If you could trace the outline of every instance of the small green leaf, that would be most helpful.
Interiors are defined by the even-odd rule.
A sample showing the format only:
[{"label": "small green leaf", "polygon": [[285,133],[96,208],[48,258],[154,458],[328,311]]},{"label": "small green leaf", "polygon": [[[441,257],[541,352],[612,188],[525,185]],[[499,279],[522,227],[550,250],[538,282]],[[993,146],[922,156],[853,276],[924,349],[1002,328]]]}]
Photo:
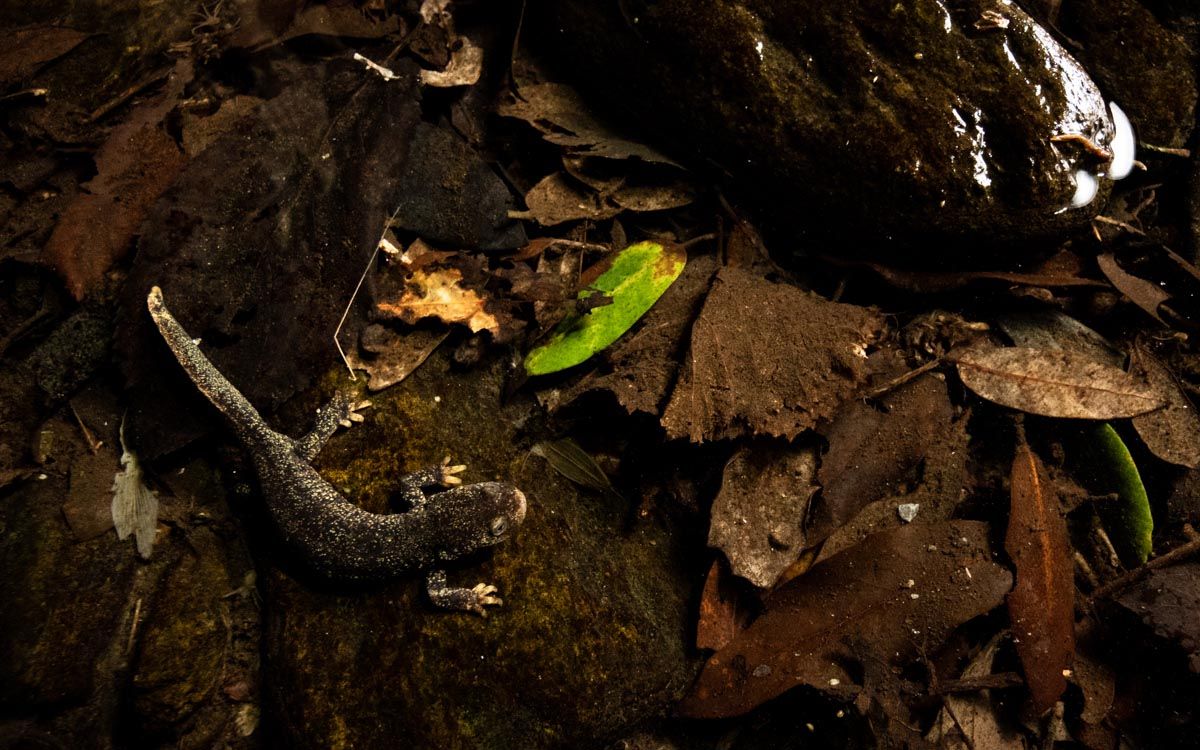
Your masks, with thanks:
[{"label": "small green leaf", "polygon": [[646,313],[681,273],[686,263],[686,251],[680,245],[642,242],[623,249],[615,256],[611,265],[594,283],[579,293],[579,299],[587,299],[598,292],[610,298],[612,303],[596,307],[583,314],[572,315],[558,325],[545,343],[531,351],[525,359],[525,369],[531,376],[556,372],[583,362],[615,341]]},{"label": "small green leaf", "polygon": [[1131,567],[1145,563],[1152,549],[1153,520],[1148,496],[1130,452],[1115,430],[1107,423],[1095,427],[1092,434],[1101,463],[1096,468],[1102,472],[1110,491],[1115,491],[1120,499],[1101,508],[1101,514],[1110,537],[1124,564]]}]

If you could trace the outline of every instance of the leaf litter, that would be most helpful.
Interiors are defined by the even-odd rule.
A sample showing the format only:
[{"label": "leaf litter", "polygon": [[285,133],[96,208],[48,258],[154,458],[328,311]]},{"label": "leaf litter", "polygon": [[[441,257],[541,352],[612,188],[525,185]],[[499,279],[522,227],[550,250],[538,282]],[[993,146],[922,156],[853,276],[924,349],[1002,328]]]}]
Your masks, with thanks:
[{"label": "leaf litter", "polygon": [[918,656],[924,643],[940,643],[955,627],[999,605],[1012,582],[1008,570],[992,560],[987,541],[987,525],[979,522],[957,521],[932,525],[914,524],[873,536],[869,544],[861,544],[817,566],[774,592],[767,600],[763,614],[709,660],[688,696],[678,706],[681,716],[715,718],[740,715],[798,685],[806,685],[845,699],[874,687],[856,683],[851,664],[856,661],[855,644],[866,644],[874,657],[897,669]]}]

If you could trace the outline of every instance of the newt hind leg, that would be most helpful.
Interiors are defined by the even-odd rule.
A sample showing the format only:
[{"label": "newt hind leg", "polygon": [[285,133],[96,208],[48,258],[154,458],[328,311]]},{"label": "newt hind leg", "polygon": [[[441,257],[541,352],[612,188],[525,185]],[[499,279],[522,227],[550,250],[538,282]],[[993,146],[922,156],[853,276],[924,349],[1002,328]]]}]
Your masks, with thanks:
[{"label": "newt hind leg", "polygon": [[364,418],[358,411],[371,405],[370,401],[352,401],[349,395],[343,392],[337,392],[325,406],[318,410],[316,419],[310,432],[301,438],[293,441],[294,452],[305,462],[311,462],[316,456],[329,438],[340,427],[349,427],[354,423],[362,422]]}]

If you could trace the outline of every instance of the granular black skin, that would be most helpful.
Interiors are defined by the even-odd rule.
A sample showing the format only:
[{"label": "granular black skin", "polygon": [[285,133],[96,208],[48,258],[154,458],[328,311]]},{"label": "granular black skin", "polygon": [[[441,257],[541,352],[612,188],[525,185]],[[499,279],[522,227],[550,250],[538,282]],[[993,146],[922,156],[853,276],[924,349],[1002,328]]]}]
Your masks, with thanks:
[{"label": "granular black skin", "polygon": [[501,542],[525,519],[526,496],[512,484],[491,482],[460,486],[426,497],[421,487],[455,482],[454,467],[435,466],[404,477],[401,483],[412,510],[399,514],[374,514],[354,505],[318,474],[310,463],[329,436],[353,415],[354,407],[341,394],[319,412],[313,431],[297,441],[271,429],[258,412],[208,360],[163,303],[161,289],[154,287],[147,298],[148,309],[164,340],[195,385],[225,417],[253,460],[269,510],[285,541],[297,549],[315,571],[333,581],[377,581],[428,570],[429,596],[440,606],[483,613],[483,605],[500,603],[492,586],[481,584],[471,589],[448,589],[439,566]]}]

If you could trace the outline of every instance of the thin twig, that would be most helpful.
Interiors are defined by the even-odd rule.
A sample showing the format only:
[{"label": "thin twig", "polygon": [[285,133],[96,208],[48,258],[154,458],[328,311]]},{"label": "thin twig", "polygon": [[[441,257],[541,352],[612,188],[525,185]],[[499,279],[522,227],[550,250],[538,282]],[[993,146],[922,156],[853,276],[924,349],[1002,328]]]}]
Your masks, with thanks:
[{"label": "thin twig", "polygon": [[385,224],[379,239],[376,243],[371,255],[358,281],[335,330],[333,338],[337,350],[348,370],[352,381],[357,381],[357,376],[342,347],[338,338],[351,309],[365,279],[377,259],[380,247],[386,239],[387,232],[401,207],[397,206]]},{"label": "thin twig", "polygon": [[943,358],[939,357],[930,361],[887,382],[868,391],[864,395],[865,398],[872,399],[878,398],[926,373],[943,363]]},{"label": "thin twig", "polygon": [[1194,539],[1160,556],[1148,561],[1139,567],[1117,578],[1092,592],[1089,598],[1092,602],[1110,596],[1147,576],[1151,571],[1177,563],[1195,554],[1200,551],[1200,539]]},{"label": "thin twig", "polygon": [[152,74],[146,78],[130,87],[117,96],[93,111],[89,117],[89,122],[96,122],[104,117],[144,90],[167,80],[171,72],[172,68],[166,68]]}]

